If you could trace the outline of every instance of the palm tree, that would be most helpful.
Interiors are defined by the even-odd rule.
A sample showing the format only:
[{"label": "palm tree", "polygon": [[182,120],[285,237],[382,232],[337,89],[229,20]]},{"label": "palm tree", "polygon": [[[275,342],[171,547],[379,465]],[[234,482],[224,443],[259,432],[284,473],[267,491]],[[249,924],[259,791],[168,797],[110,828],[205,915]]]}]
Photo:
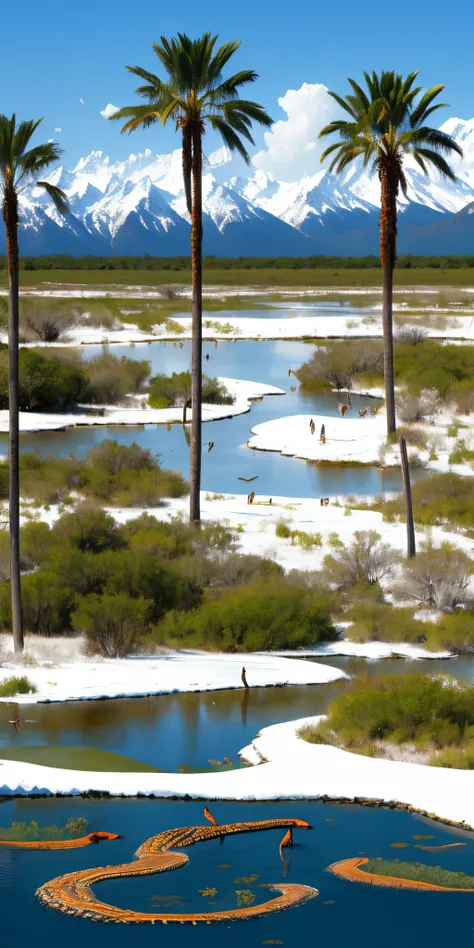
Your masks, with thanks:
[{"label": "palm tree", "polygon": [[201,444],[202,350],[202,139],[208,127],[220,134],[226,146],[241,155],[248,164],[249,158],[243,139],[253,144],[250,128],[253,122],[269,127],[273,121],[259,104],[239,97],[241,88],[254,82],[258,77],[254,71],[242,70],[228,78],[223,78],[222,71],[241,45],[239,41],[228,42],[215,49],[218,37],[206,32],[198,40],[181,33],[169,40],[161,36],[161,45],[153,44],[153,48],[167,75],[165,82],[141,67],[127,67],[130,72],[144,80],[146,84],[135,90],[148,104],[124,108],[114,115],[114,119],[127,119],[121,131],[128,132],[160,122],[164,125],[170,120],[181,131],[183,179],[188,211],[191,217],[192,299],[192,412],[190,458],[190,520],[200,522]]},{"label": "palm tree", "polygon": [[41,121],[27,121],[17,124],[15,114],[10,118],[0,114],[0,198],[6,230],[6,243],[9,291],[8,304],[9,378],[9,510],[12,628],[15,652],[23,650],[23,637],[20,576],[19,522],[19,252],[18,237],[19,215],[19,195],[24,188],[33,183],[46,191],[60,213],[64,213],[68,210],[65,193],[48,182],[38,180],[38,176],[60,157],[61,151],[55,143],[51,142],[29,148],[30,142]]},{"label": "palm tree", "polygon": [[340,140],[327,148],[321,157],[322,162],[329,154],[334,154],[329,170],[341,173],[353,160],[361,158],[365,167],[378,172],[381,188],[380,236],[380,253],[383,287],[383,315],[384,369],[388,435],[396,431],[393,362],[392,307],[393,301],[393,273],[396,255],[397,217],[397,200],[400,189],[406,196],[407,184],[403,167],[406,156],[411,156],[426,175],[431,165],[444,177],[454,181],[455,176],[445,157],[454,152],[462,156],[462,150],[451,136],[426,124],[429,116],[438,109],[444,107],[444,103],[433,104],[445,85],[434,85],[417,100],[422,87],[413,87],[419,71],[413,72],[405,78],[393,71],[383,71],[381,75],[364,73],[367,92],[352,79],[348,79],[353,93],[342,97],[333,92],[329,93],[351,118],[332,122],[323,128],[319,137],[336,133]]}]

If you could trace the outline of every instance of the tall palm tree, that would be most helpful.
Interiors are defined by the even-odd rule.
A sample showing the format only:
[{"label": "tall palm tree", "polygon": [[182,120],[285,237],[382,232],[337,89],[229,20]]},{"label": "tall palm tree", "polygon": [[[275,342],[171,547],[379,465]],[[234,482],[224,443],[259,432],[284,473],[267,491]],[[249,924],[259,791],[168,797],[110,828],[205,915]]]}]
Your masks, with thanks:
[{"label": "tall palm tree", "polygon": [[239,97],[241,88],[254,82],[258,77],[252,70],[242,70],[227,78],[222,77],[223,70],[240,45],[239,40],[226,43],[215,49],[218,37],[206,32],[198,40],[181,33],[169,40],[161,36],[161,45],[153,44],[153,48],[167,75],[165,82],[145,69],[128,66],[129,71],[146,82],[135,91],[148,104],[124,108],[114,115],[114,119],[127,119],[121,133],[156,124],[173,122],[182,135],[182,160],[184,187],[188,211],[191,217],[192,299],[192,412],[190,458],[190,520],[200,522],[201,445],[202,355],[202,139],[208,127],[218,132],[229,149],[238,152],[248,164],[249,156],[243,139],[253,144],[250,128],[253,122],[269,127],[273,121],[259,104]]},{"label": "tall palm tree", "polygon": [[65,193],[55,185],[37,179],[62,153],[58,146],[52,142],[29,148],[32,137],[42,120],[17,123],[15,114],[10,118],[0,114],[0,198],[6,230],[6,242],[9,291],[8,304],[9,382],[9,509],[12,628],[15,652],[23,650],[23,636],[20,577],[19,520],[19,249],[18,238],[19,216],[19,195],[24,188],[33,183],[46,191],[60,213],[64,213],[68,210]]},{"label": "tall palm tree", "polygon": [[400,189],[407,194],[407,183],[404,171],[404,160],[409,154],[426,175],[431,165],[444,177],[454,181],[455,176],[445,157],[454,152],[462,156],[462,150],[451,136],[426,124],[432,113],[446,104],[433,102],[443,89],[444,85],[433,86],[418,99],[422,87],[413,85],[420,71],[413,72],[405,78],[393,71],[383,71],[380,75],[364,73],[367,91],[349,77],[352,93],[342,97],[333,92],[329,93],[350,117],[332,122],[323,128],[319,137],[337,133],[340,140],[327,148],[321,157],[322,162],[329,154],[335,154],[329,168],[340,174],[353,161],[360,158],[365,168],[369,167],[378,173],[381,189],[380,234],[380,252],[383,286],[383,314],[384,368],[387,422],[387,431],[389,435],[396,431],[393,365],[393,334],[392,329],[393,273],[396,255],[397,217],[397,200]]}]

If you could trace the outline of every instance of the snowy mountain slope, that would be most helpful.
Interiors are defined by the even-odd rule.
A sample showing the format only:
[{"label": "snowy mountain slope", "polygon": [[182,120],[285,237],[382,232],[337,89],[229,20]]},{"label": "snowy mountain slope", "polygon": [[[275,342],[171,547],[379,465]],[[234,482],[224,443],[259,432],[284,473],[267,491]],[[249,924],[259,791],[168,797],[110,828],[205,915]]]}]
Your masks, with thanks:
[{"label": "snowy mountain slope", "polygon": [[[204,253],[220,255],[258,255],[361,254],[378,252],[379,180],[355,165],[340,178],[308,159],[308,174],[293,182],[275,180],[270,173],[247,167],[224,147],[206,157],[203,170]],[[23,254],[48,253],[105,253],[174,255],[189,253],[189,218],[183,193],[180,149],[162,156],[147,150],[140,154],[132,154],[125,160],[115,162],[98,150],[81,159],[71,171],[59,166],[50,173],[49,180],[66,190],[72,213],[61,219],[41,189],[30,188],[21,196],[21,250]],[[454,136],[464,149],[464,159],[452,160],[457,176],[455,182],[444,181],[437,172],[426,177],[409,157],[406,162],[408,197],[400,196],[399,249],[422,253],[466,253],[474,220],[470,207],[474,205],[474,120],[466,121],[452,117],[441,128]]]}]

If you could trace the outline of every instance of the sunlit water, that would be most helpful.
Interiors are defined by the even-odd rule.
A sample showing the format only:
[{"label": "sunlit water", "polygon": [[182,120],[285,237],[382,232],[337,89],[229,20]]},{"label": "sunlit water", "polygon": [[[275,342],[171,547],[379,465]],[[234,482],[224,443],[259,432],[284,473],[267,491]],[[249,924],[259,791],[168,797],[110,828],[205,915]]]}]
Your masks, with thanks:
[{"label": "sunlit water", "polygon": [[[107,925],[66,916],[43,908],[33,897],[38,886],[62,873],[89,867],[128,862],[139,845],[150,836],[174,826],[203,824],[203,803],[144,800],[93,801],[76,799],[9,801],[0,806],[0,821],[4,826],[14,820],[63,825],[71,815],[89,818],[90,828],[122,833],[125,839],[95,847],[59,852],[4,851],[2,858],[10,870],[7,876],[0,875],[0,899],[2,923],[2,944],[45,948],[67,944],[68,948],[115,948],[156,944],[178,948],[193,946],[241,948],[243,942],[252,948],[272,941],[297,948],[316,944],[333,948],[366,948],[367,944],[414,948],[421,943],[436,945],[469,943],[472,938],[472,896],[465,893],[439,893],[377,888],[344,881],[325,871],[332,862],[360,854],[414,860],[472,874],[474,870],[474,843],[469,836],[404,812],[302,801],[252,804],[216,803],[209,806],[220,823],[295,816],[311,823],[313,830],[295,832],[295,846],[288,854],[287,881],[311,885],[319,890],[319,896],[301,907],[255,920],[194,927],[188,925],[148,926]],[[259,884],[282,881],[284,870],[278,851],[281,829],[254,835],[244,835],[198,844],[186,850],[190,863],[177,871],[100,883],[93,890],[106,903],[143,911],[209,911],[237,906],[237,889],[251,889],[257,904],[272,895]],[[414,848],[418,834],[433,834],[432,844],[440,845],[457,841],[467,842],[463,847],[431,854]],[[198,892],[210,886],[218,890],[214,900]],[[391,848],[391,842],[406,842],[408,846],[401,850]],[[254,875],[260,877],[251,883],[236,881]]]},{"label": "sunlit water", "polygon": [[[266,383],[284,389],[286,394],[281,396],[265,396],[262,401],[253,402],[251,412],[229,419],[203,425],[203,442],[214,441],[212,454],[203,453],[202,490],[220,492],[245,492],[247,486],[237,477],[260,477],[254,486],[260,494],[308,497],[381,493],[401,489],[400,473],[397,469],[378,470],[374,467],[322,467],[276,453],[251,450],[247,446],[253,427],[264,422],[301,413],[312,415],[318,428],[318,416],[337,417],[341,397],[334,393],[304,393],[295,378],[287,375],[289,369],[296,369],[312,354],[313,346],[298,342],[225,342],[204,344],[204,370],[208,375],[243,379]],[[70,429],[63,432],[45,432],[21,436],[22,451],[36,451],[42,456],[82,456],[88,448],[99,443],[105,438],[113,438],[126,445],[134,441],[160,455],[164,466],[189,476],[189,448],[182,425],[148,425],[133,427],[104,426]],[[189,368],[191,345],[188,341],[177,343],[157,342],[132,346],[113,346],[113,353],[151,361],[153,374],[178,372]],[[360,407],[379,405],[378,400],[352,396],[353,412],[346,415],[348,427]],[[86,346],[83,357],[90,358],[101,350],[99,346]],[[7,452],[6,437],[0,439],[0,451]],[[326,435],[331,436],[330,423],[326,422]]]}]

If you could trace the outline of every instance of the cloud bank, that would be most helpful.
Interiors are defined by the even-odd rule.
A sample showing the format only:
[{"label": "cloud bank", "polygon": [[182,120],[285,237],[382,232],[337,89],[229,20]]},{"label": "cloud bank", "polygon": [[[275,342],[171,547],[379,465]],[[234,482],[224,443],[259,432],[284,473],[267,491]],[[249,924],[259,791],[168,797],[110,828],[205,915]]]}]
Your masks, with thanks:
[{"label": "cloud bank", "polygon": [[329,139],[318,140],[318,134],[325,125],[341,116],[342,111],[338,104],[329,96],[327,87],[321,84],[312,84],[304,83],[298,90],[289,90],[278,101],[279,106],[286,112],[288,118],[277,121],[264,136],[266,147],[253,156],[253,162],[256,167],[272,174],[280,180],[295,180],[305,174],[313,174],[320,169],[320,156],[330,142]]},{"label": "cloud bank", "polygon": [[115,106],[109,102],[104,109],[100,111],[100,113],[104,119],[109,119],[121,109]]}]

